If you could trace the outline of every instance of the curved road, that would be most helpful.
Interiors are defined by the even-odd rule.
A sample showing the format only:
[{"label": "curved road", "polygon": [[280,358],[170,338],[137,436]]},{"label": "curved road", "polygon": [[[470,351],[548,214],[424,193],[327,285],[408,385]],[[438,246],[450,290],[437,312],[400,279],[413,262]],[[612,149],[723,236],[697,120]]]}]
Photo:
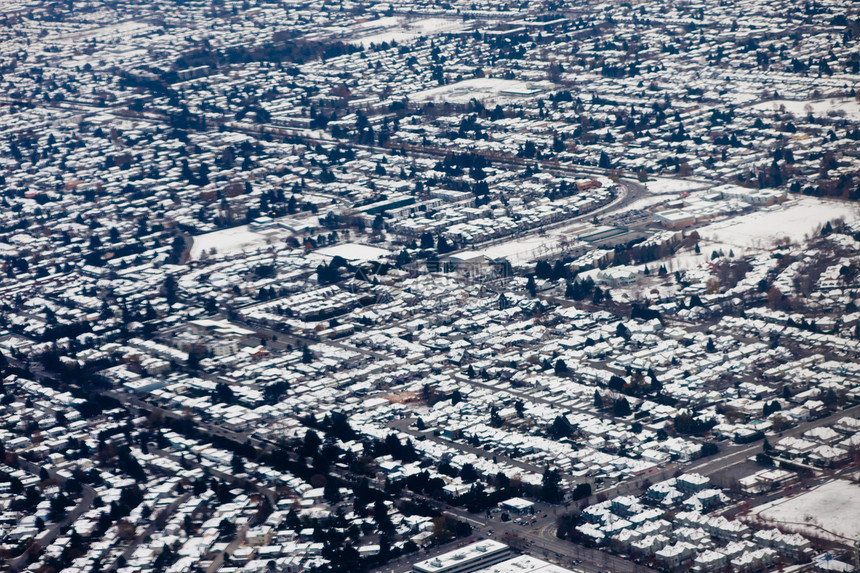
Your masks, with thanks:
[{"label": "curved road", "polygon": [[[82,484],[81,498],[78,504],[74,509],[67,513],[64,519],[41,532],[34,539],[38,544],[41,550],[48,546],[70,526],[84,513],[90,509],[97,495],[94,489],[88,485]],[[20,571],[26,567],[29,551],[26,551],[19,556],[9,561],[6,565],[10,571]],[[19,459],[20,467],[32,474],[38,476],[42,468],[36,464],[23,459]],[[55,480],[61,485],[67,480],[59,476],[54,470],[48,469],[49,477]]]}]

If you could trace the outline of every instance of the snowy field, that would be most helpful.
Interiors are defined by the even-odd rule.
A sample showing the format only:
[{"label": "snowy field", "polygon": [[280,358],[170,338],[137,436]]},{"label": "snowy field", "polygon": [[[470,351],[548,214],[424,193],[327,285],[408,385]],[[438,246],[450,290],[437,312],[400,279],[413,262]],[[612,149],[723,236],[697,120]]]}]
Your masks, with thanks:
[{"label": "snowy field", "polygon": [[561,249],[560,236],[549,236],[535,235],[497,244],[479,251],[490,258],[505,258],[514,266],[524,265],[541,256],[545,256],[551,253],[560,253]]},{"label": "snowy field", "polygon": [[612,211],[606,214],[615,215],[635,211],[649,209],[653,211],[657,211],[662,210],[655,207],[656,206],[676,199],[677,195],[673,193],[669,194],[647,196],[636,200]]},{"label": "snowy field", "polygon": [[[203,254],[212,255],[221,255],[248,252],[267,247],[274,240],[284,238],[290,234],[286,229],[281,233],[284,237],[276,237],[269,231],[261,233],[250,231],[248,225],[244,225],[197,236],[193,238],[193,242],[190,252],[190,259],[199,260]],[[215,249],[214,254],[211,249]]]},{"label": "snowy field", "polygon": [[479,101],[495,103],[520,99],[548,89],[553,85],[547,82],[527,82],[516,80],[509,80],[498,78],[474,78],[439,87],[417,92],[409,98],[413,101],[435,101],[465,104],[473,98]]},{"label": "snowy field", "polygon": [[[744,91],[741,89],[737,89],[724,94],[719,94],[712,91],[707,93],[708,96],[713,97],[721,97],[724,99],[725,103],[729,105],[742,106],[759,100],[761,96],[760,93],[748,91]],[[742,83],[738,85],[743,85]]]},{"label": "snowy field", "polygon": [[365,47],[375,44],[388,43],[395,41],[399,43],[421,36],[430,36],[436,34],[459,32],[467,28],[462,20],[452,20],[441,18],[431,18],[409,21],[404,18],[392,17],[387,17],[362,23],[361,28],[372,31],[369,35],[364,35],[358,30],[359,37],[355,42]]},{"label": "snowy field", "polygon": [[582,242],[580,237],[610,232],[617,227],[603,225],[597,226],[583,220],[581,215],[578,220],[574,219],[569,224],[553,228],[539,234],[530,234],[523,237],[507,240],[476,251],[491,258],[505,258],[514,266],[523,266],[540,258],[549,258],[551,261],[562,256],[565,250],[574,244]]},{"label": "snowy field", "polygon": [[810,101],[776,100],[755,104],[752,109],[767,111],[777,111],[782,109],[797,116],[806,116],[810,111],[816,116],[835,116],[860,121],[860,102],[852,98],[833,98],[829,99]]},{"label": "snowy field", "polygon": [[649,193],[657,195],[662,194],[679,194],[685,192],[704,189],[713,186],[713,183],[698,181],[679,179],[657,177],[651,179],[644,184]]},{"label": "snowy field", "polygon": [[750,214],[728,218],[696,229],[704,241],[724,245],[735,250],[737,254],[751,250],[769,250],[777,240],[787,238],[794,242],[802,242],[804,238],[812,235],[819,226],[823,226],[826,222],[841,217],[848,221],[858,220],[858,207],[841,202],[830,201],[809,197],[801,197],[782,204],[760,209]]},{"label": "snowy field", "polygon": [[328,247],[319,249],[314,253],[328,257],[334,257],[339,256],[348,261],[378,261],[392,255],[391,251],[385,249],[357,243],[345,243]]},{"label": "snowy field", "polygon": [[[629,266],[642,273],[647,266],[651,271],[662,263],[670,273],[697,268],[709,264],[713,253],[721,250],[723,254],[739,257],[771,251],[775,240],[788,239],[793,242],[801,242],[828,221],[841,217],[848,221],[860,220],[859,208],[843,203],[808,197],[801,197],[779,205],[762,209],[746,215],[727,218],[699,228],[685,230],[688,234],[695,229],[701,237],[699,254],[692,248],[681,251],[674,256],[658,262]],[[613,288],[612,293],[618,300],[639,298],[645,288],[652,294],[669,297],[676,287],[667,285],[653,277],[648,283],[626,288]]]},{"label": "snowy field", "polygon": [[819,531],[817,527],[823,528],[827,532],[845,538],[860,540],[860,487],[844,480],[835,480],[797,496],[779,500],[762,506],[754,511],[758,516],[788,525],[795,525],[800,530],[807,526],[811,531]]},{"label": "snowy field", "polygon": [[122,36],[131,37],[149,32],[157,28],[145,22],[129,21],[114,24],[111,24],[94,28],[66,33],[61,33],[51,38],[52,41],[56,41],[74,43],[93,38],[100,38],[117,37]]}]

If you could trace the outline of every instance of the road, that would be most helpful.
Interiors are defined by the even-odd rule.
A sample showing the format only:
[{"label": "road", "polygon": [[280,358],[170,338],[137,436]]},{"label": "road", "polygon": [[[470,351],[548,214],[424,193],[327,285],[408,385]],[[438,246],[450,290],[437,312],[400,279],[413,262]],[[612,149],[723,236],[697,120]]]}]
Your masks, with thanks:
[{"label": "road", "polygon": [[[138,546],[142,543],[153,533],[160,527],[157,523],[159,516],[166,518],[173,514],[181,504],[185,502],[192,495],[189,491],[180,496],[175,500],[166,508],[159,510],[157,514],[153,514],[151,523],[140,532],[124,550],[121,555],[127,562],[130,558]],[[107,569],[110,570],[118,565],[115,560]]]},{"label": "road", "polygon": [[[471,514],[462,509],[448,506],[431,499],[405,492],[404,495],[416,497],[442,507],[448,515],[461,519],[473,525],[475,535],[489,537],[520,546],[528,553],[547,558],[566,567],[571,567],[578,561],[575,568],[588,572],[608,570],[624,573],[646,573],[649,569],[602,551],[597,551],[566,541],[558,539],[555,534],[557,516],[565,509],[546,506],[547,511],[540,513],[535,524],[526,526],[505,522],[480,514]],[[648,484],[671,478],[677,471],[696,472],[708,476],[745,461],[761,449],[761,442],[745,445],[724,445],[722,451],[715,456],[688,464],[672,463],[657,472],[644,475],[596,492],[588,499],[579,501],[583,505],[595,502],[599,499],[611,499],[620,495],[641,495]],[[832,423],[840,416],[852,416],[860,414],[860,404],[823,418],[806,422],[783,432],[782,436],[797,436],[810,429]],[[255,447],[269,449],[272,445],[251,437],[246,433],[241,434],[212,425],[198,422],[197,426],[200,430],[231,439],[240,443],[249,440]],[[150,411],[159,409],[134,396],[111,391],[107,394],[128,404]],[[382,567],[379,571],[408,571],[409,564]],[[166,411],[165,416],[177,418],[182,416]],[[217,472],[218,478],[227,479],[233,477]],[[405,424],[408,431],[408,420],[401,420],[398,425]],[[459,448],[464,448],[462,444],[452,443]],[[487,455],[486,451],[480,450],[480,454]]]},{"label": "road", "polygon": [[[470,513],[462,509],[443,504],[444,514],[464,521],[473,526],[475,536],[491,538],[507,543],[537,557],[545,558],[562,566],[585,572],[609,571],[624,573],[645,573],[652,570],[603,551],[599,551],[559,539],[555,535],[557,517],[566,511],[561,507],[545,506],[545,511],[538,511],[535,525],[520,525],[511,521],[503,522],[496,517]],[[746,462],[748,458],[761,451],[762,446],[760,441],[752,444],[722,446],[723,450],[715,456],[688,464],[676,463],[669,464],[657,472],[643,475],[596,492],[589,498],[579,501],[583,506],[595,503],[600,499],[612,499],[620,495],[641,495],[650,484],[671,478],[679,471],[699,473],[706,476],[710,476],[736,464]],[[840,417],[860,415],[860,404],[816,420],[808,421],[781,433],[781,437],[798,436],[811,429],[830,424]],[[395,562],[379,569],[380,572],[406,573],[417,558],[413,556],[407,563]],[[436,549],[421,559],[452,549],[448,546]],[[449,443],[465,451],[466,447],[456,442]],[[439,506],[439,502],[415,495]],[[477,452],[487,455],[482,449]],[[777,491],[776,496],[783,495]]]},{"label": "road", "polygon": [[[573,570],[585,573],[595,573],[606,571],[621,573],[653,573],[651,569],[628,561],[623,558],[558,539],[555,534],[557,516],[562,513],[562,509],[545,504],[538,504],[537,522],[532,525],[521,525],[511,521],[501,521],[497,514],[489,518],[480,513],[474,514],[461,509],[443,504],[443,514],[468,523],[474,528],[472,537],[437,547],[418,555],[411,555],[376,569],[380,573],[407,573],[411,571],[412,563],[452,550],[457,546],[474,541],[480,538],[490,538],[509,545],[523,552]],[[406,497],[422,498],[407,492]]]},{"label": "road", "polygon": [[[41,549],[47,547],[84,513],[90,510],[97,495],[94,489],[88,485],[82,484],[81,498],[76,507],[67,513],[64,519],[37,535],[35,539]],[[24,552],[23,554],[11,560],[6,564],[10,571],[20,571],[27,566],[26,559],[29,552]],[[24,459],[19,459],[20,467],[32,474],[38,476],[42,468],[35,464]],[[61,486],[67,481],[51,469],[47,469],[49,477],[57,481]]]},{"label": "road", "polygon": [[216,555],[209,566],[206,570],[206,573],[214,573],[220,569],[224,561],[225,555],[232,555],[236,548],[238,548],[244,540],[248,530],[252,525],[251,521],[241,527],[241,529],[237,531],[234,538],[223,551]]},{"label": "road", "polygon": [[[487,517],[481,514],[471,514],[459,508],[445,507],[446,513],[474,525],[476,535],[493,538],[520,547],[529,553],[558,563],[563,566],[589,572],[608,570],[624,572],[644,572],[648,569],[602,551],[592,550],[555,537],[557,512],[564,512],[561,508],[544,512],[533,526],[524,526]],[[761,442],[745,445],[723,444],[723,450],[715,456],[688,464],[671,463],[658,472],[636,478],[596,492],[585,502],[592,503],[599,498],[611,499],[619,495],[640,495],[649,483],[668,479],[678,471],[695,472],[709,476],[741,463],[761,450]],[[783,432],[781,436],[797,436],[813,428],[833,423],[838,417],[860,415],[860,404],[823,418],[806,422]],[[197,422],[198,428],[213,435],[217,435],[242,443],[249,440],[255,447],[267,449],[272,445],[251,437],[249,432],[235,432],[213,424]],[[126,404],[151,412],[162,409],[145,402],[138,397],[111,390],[104,393]],[[94,494],[90,488],[89,492],[64,522],[69,523],[90,507]],[[399,429],[414,433],[408,426],[410,420],[399,420],[393,424]],[[57,536],[61,527],[55,526],[44,539],[48,544]],[[513,464],[533,471],[540,468],[529,467],[521,461],[510,460]],[[491,455],[487,451],[467,446],[474,453],[486,456]],[[178,413],[162,411],[165,416],[177,419],[183,416]],[[408,564],[393,567],[395,571],[408,570]],[[465,445],[445,441],[450,445],[466,450]],[[20,557],[11,564],[20,567],[24,561]],[[232,479],[229,475],[216,472],[220,479]],[[439,501],[427,500],[439,507]],[[239,538],[244,533],[243,529],[238,532]],[[134,549],[129,547],[128,554]],[[38,467],[32,467],[38,473]]]},{"label": "road", "polygon": [[486,458],[501,461],[529,472],[542,473],[544,468],[499,454],[460,442],[451,440],[436,436],[429,432],[422,432],[412,428],[413,418],[392,419],[387,425],[391,428],[411,435],[419,439],[425,439],[439,443],[467,453]]},{"label": "road", "polygon": [[[745,462],[750,457],[762,451],[762,441],[747,445],[728,445],[717,455],[707,459],[696,462],[683,469],[687,472],[696,472],[706,476],[712,475],[736,464]],[[834,423],[839,418],[846,416],[855,416],[860,415],[860,404],[846,409],[838,411],[822,418],[805,422],[777,434],[771,433],[767,436],[770,440],[788,437],[797,437],[809,430]]]},{"label": "road", "polygon": [[[489,519],[479,514],[471,514],[461,509],[445,506],[452,515],[465,520],[475,526],[477,535],[490,529],[501,527],[498,533],[492,535],[502,541],[505,532],[516,532],[529,542],[532,547],[529,551],[536,554],[535,550],[544,551],[547,557],[553,556],[556,561],[570,566],[575,560],[581,560],[584,564],[583,571],[594,572],[610,567],[614,571],[647,573],[647,569],[641,568],[623,559],[557,539],[554,534],[555,513],[544,518],[530,530],[523,528],[518,531],[519,525]],[[197,422],[197,426],[199,430],[231,439],[241,443],[247,439],[256,447],[267,450],[271,448],[271,444],[209,424]],[[131,405],[151,412],[160,409],[145,402],[134,396],[110,390],[107,395]],[[161,451],[156,448],[150,448],[150,452],[160,455],[165,455],[178,462],[178,456]],[[437,506],[441,503],[432,499],[405,492],[405,495],[421,499]],[[211,474],[222,479],[229,479],[233,477],[210,469]],[[182,416],[171,412],[164,412],[165,416],[178,418]],[[274,495],[270,491],[258,486],[260,490],[269,495]],[[243,535],[244,529],[237,533],[237,540]],[[349,483],[347,476],[337,476]],[[630,487],[626,483],[615,487]],[[404,565],[406,571],[412,565]],[[533,532],[542,530],[540,534]],[[391,568],[381,568],[386,571]]]}]

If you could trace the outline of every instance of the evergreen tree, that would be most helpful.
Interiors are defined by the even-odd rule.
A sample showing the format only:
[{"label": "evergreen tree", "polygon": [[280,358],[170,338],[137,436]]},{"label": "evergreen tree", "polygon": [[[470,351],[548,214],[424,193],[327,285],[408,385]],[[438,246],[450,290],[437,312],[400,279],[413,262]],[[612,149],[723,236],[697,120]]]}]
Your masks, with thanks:
[{"label": "evergreen tree", "polygon": [[540,493],[540,498],[549,503],[557,503],[561,501],[563,497],[563,493],[560,488],[561,476],[558,471],[549,467],[546,467],[542,479],[542,485]]},{"label": "evergreen tree", "polygon": [[611,169],[612,167],[610,159],[608,155],[605,151],[601,151],[598,166],[603,169]]},{"label": "evergreen tree", "polygon": [[613,407],[613,414],[617,417],[625,417],[631,415],[631,409],[628,400],[624,397],[620,397],[614,402]]},{"label": "evergreen tree", "polygon": [[245,473],[245,469],[244,462],[241,457],[234,453],[231,459],[231,465],[232,471],[234,475]]},{"label": "evergreen tree", "polygon": [[526,286],[527,291],[532,298],[536,297],[537,289],[535,280],[534,275],[529,275]]}]

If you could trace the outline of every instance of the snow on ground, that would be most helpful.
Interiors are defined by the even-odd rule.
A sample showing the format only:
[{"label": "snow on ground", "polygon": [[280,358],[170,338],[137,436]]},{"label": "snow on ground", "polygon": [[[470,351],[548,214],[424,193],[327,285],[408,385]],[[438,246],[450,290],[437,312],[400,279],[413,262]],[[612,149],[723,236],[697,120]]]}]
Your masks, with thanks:
[{"label": "snow on ground", "polygon": [[389,16],[376,19],[377,20],[369,20],[357,23],[353,26],[358,29],[368,29],[389,28],[398,26],[401,24],[401,20],[393,16]]},{"label": "snow on ground", "polygon": [[417,37],[445,33],[452,33],[464,30],[466,25],[460,20],[453,20],[442,18],[429,18],[412,21],[396,17],[387,17],[362,23],[361,27],[367,30],[373,30],[377,32],[359,38],[355,41],[364,47],[385,42],[403,42]]},{"label": "snow on ground", "polygon": [[740,106],[751,103],[760,99],[760,93],[756,93],[748,91],[744,91],[741,89],[736,90],[731,90],[730,92],[723,94],[718,94],[711,92],[707,95],[711,95],[714,97],[719,97],[723,98],[725,104],[729,105]]},{"label": "snow on ground", "polygon": [[365,48],[366,48],[372,45],[378,45],[384,43],[389,43],[394,42],[401,43],[416,37],[420,34],[404,30],[398,28],[377,34],[360,38],[355,42]]},{"label": "snow on ground", "polygon": [[811,112],[816,116],[833,116],[856,120],[860,120],[860,102],[852,98],[831,98],[822,100],[808,101],[776,100],[755,104],[752,109],[768,111],[777,111],[784,110],[795,115],[804,117]]},{"label": "snow on ground", "polygon": [[427,18],[407,23],[410,29],[420,30],[422,34],[443,33],[462,30],[465,26],[463,22],[459,20],[453,20],[442,18]]},{"label": "snow on ground", "polygon": [[657,177],[650,179],[645,184],[647,191],[652,194],[679,194],[686,191],[698,190],[713,186],[713,184],[708,182],[668,178]]},{"label": "snow on ground", "polygon": [[580,241],[579,237],[592,235],[604,231],[610,231],[613,227],[606,226],[597,226],[585,221],[592,213],[571,220],[568,224],[553,228],[539,234],[530,234],[526,236],[502,241],[485,248],[475,251],[491,258],[505,258],[514,266],[524,266],[540,258],[548,258],[552,260],[561,256],[565,250],[575,243]]},{"label": "snow on ground", "polygon": [[609,214],[614,215],[630,211],[646,209],[655,205],[676,199],[674,194],[670,194],[668,195],[655,195],[642,198],[625,205],[617,210],[614,210]]},{"label": "snow on ground", "polygon": [[319,249],[315,253],[329,257],[339,256],[348,261],[377,261],[391,255],[391,251],[385,249],[357,243],[345,243]]},{"label": "snow on ground", "polygon": [[[197,236],[193,238],[193,242],[190,252],[191,260],[197,260],[204,254],[211,255],[214,248],[217,255],[231,254],[250,251],[267,247],[275,238],[271,232],[263,233],[250,231],[248,225],[244,225]],[[288,231],[284,231],[283,236],[289,235]]]},{"label": "snow on ground", "polygon": [[479,251],[491,259],[506,258],[514,266],[524,265],[541,256],[545,256],[551,253],[560,252],[560,236],[551,236],[536,235],[497,244]]},{"label": "snow on ground", "polygon": [[527,82],[516,80],[509,80],[498,78],[474,78],[418,92],[409,97],[414,101],[444,101],[452,103],[468,103],[473,97],[479,101],[490,102],[510,101],[542,92],[550,88],[552,84],[545,82]]},{"label": "snow on ground", "polygon": [[800,242],[810,235],[820,226],[831,220],[842,217],[849,221],[859,219],[857,207],[843,202],[825,200],[809,197],[801,197],[783,204],[759,209],[749,214],[731,217],[696,229],[705,242],[733,248],[738,255],[747,250],[769,250],[775,241],[786,238],[794,242]]},{"label": "snow on ground", "polygon": [[[700,249],[701,253],[695,253],[694,249],[685,250],[678,253],[666,261],[665,265],[670,272],[677,270],[685,270],[698,267],[703,264],[708,263],[711,257],[712,251],[718,251],[722,249],[725,254],[729,254],[731,247],[720,245],[709,245]],[[659,267],[659,263],[652,263],[649,268],[653,268],[655,264]]]},{"label": "snow on ground", "polygon": [[860,487],[845,480],[835,480],[812,489],[800,495],[781,499],[756,508],[755,512],[758,516],[778,522],[797,526],[799,530],[806,528],[813,532],[819,527],[825,531],[846,538],[860,541]]}]

